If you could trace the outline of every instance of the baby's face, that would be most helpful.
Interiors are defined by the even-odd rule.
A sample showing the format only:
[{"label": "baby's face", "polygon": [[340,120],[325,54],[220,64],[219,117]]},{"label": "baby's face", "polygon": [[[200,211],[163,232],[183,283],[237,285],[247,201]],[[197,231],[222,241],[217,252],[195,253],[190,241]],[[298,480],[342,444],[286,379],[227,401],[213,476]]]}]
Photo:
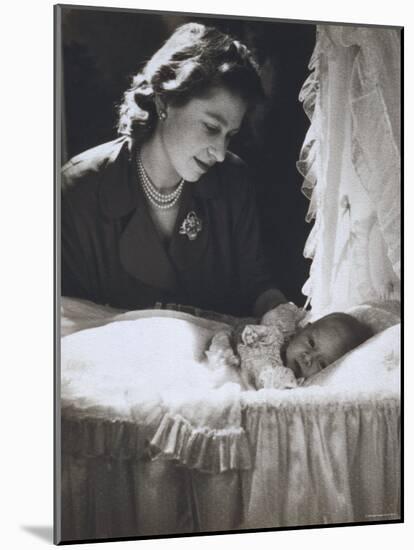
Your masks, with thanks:
[{"label": "baby's face", "polygon": [[287,367],[291,368],[297,377],[307,378],[320,371],[346,353],[352,346],[352,338],[348,331],[340,321],[326,320],[322,319],[307,325],[306,327],[298,331],[290,341],[286,349],[286,361]]}]

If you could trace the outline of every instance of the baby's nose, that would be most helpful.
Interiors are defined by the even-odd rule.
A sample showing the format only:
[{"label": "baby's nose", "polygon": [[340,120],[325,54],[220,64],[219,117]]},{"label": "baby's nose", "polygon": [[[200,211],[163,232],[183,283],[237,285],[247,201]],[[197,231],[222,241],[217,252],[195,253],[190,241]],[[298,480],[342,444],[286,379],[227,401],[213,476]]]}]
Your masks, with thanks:
[{"label": "baby's nose", "polygon": [[302,362],[305,367],[310,367],[312,363],[312,359],[310,355],[306,352],[305,351],[302,355]]}]

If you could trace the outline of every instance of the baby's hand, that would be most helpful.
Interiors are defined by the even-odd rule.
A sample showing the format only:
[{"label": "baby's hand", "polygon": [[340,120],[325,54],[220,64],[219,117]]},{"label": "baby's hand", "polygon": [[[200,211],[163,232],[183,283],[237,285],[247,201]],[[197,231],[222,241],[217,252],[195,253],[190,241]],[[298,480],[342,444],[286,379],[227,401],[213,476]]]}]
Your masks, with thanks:
[{"label": "baby's hand", "polygon": [[260,347],[275,344],[278,342],[281,344],[283,340],[279,342],[281,334],[281,332],[278,327],[273,326],[271,327],[260,325],[246,325],[241,335],[241,340],[244,345],[256,347]]},{"label": "baby's hand", "polygon": [[266,328],[259,325],[246,325],[241,335],[241,341],[246,345],[254,345],[263,339],[264,336],[266,336]]},{"label": "baby's hand", "polygon": [[231,338],[229,332],[225,331],[220,331],[212,339],[209,349],[205,352],[208,359],[209,364],[212,369],[216,369],[226,367],[238,367],[240,363],[239,358],[234,353],[231,343]]}]

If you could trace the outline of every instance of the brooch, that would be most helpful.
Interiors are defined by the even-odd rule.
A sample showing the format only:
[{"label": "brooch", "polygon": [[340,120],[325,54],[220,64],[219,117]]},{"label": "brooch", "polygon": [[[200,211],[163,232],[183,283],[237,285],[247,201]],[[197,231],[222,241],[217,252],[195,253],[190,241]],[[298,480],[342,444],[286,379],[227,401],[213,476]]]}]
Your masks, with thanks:
[{"label": "brooch", "polygon": [[187,215],[180,227],[179,234],[188,236],[189,240],[195,240],[198,234],[202,229],[202,221],[199,219],[194,211],[190,211]]}]

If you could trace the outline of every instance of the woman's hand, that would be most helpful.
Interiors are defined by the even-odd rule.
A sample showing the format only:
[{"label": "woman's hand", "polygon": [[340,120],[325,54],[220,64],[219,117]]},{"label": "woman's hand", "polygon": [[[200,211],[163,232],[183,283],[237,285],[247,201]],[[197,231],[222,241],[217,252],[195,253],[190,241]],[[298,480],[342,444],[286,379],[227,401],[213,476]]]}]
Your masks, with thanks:
[{"label": "woman's hand", "polygon": [[287,303],[287,299],[286,298],[281,291],[276,288],[270,288],[265,291],[259,295],[254,304],[253,309],[253,313],[255,317],[262,317],[265,313],[274,308],[282,304]]}]

